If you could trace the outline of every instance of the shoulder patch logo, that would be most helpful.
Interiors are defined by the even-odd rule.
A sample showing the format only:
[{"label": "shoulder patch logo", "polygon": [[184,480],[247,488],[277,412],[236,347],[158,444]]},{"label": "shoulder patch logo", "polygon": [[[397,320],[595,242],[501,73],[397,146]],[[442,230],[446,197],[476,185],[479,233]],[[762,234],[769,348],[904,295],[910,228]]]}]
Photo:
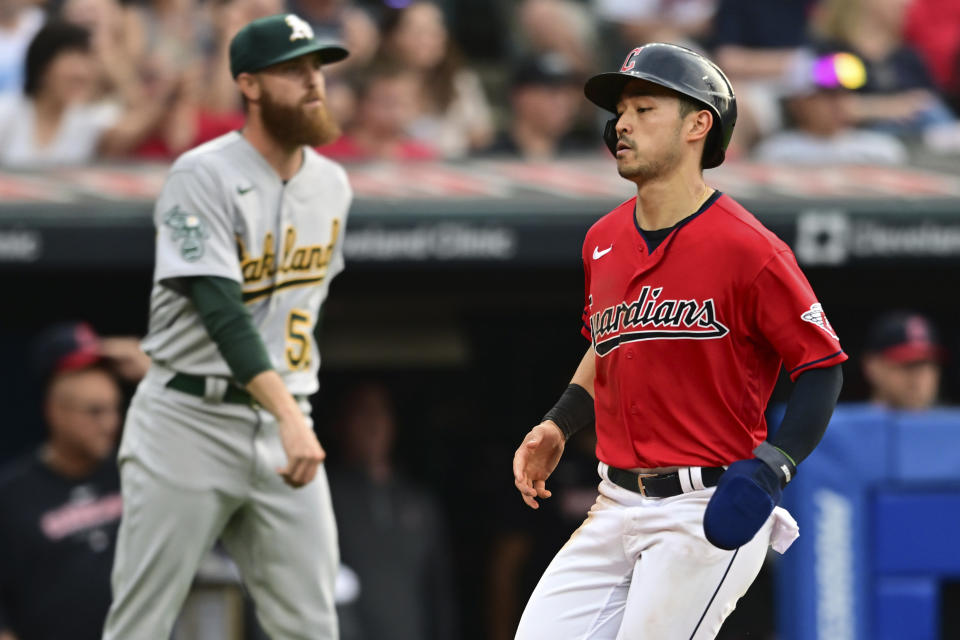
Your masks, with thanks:
[{"label": "shoulder patch logo", "polygon": [[311,26],[305,21],[295,14],[290,14],[285,17],[285,22],[291,29],[290,41],[292,42],[297,40],[304,39],[310,40],[314,38],[314,32]]},{"label": "shoulder patch logo", "polygon": [[836,334],[826,316],[821,304],[818,302],[811,305],[810,309],[799,316],[803,321],[808,322],[817,326],[822,330],[833,338],[838,339]]},{"label": "shoulder patch logo", "polygon": [[164,224],[173,230],[172,241],[181,241],[181,253],[184,259],[191,262],[199,260],[205,253],[204,240],[209,237],[209,231],[204,220],[201,215],[187,212],[180,209],[179,205],[176,205],[164,215]]}]

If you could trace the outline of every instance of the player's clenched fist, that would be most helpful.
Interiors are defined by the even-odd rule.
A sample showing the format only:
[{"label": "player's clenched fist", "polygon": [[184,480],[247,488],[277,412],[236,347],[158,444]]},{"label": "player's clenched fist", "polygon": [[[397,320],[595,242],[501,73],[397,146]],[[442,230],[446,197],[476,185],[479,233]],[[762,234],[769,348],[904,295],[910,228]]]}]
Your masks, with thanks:
[{"label": "player's clenched fist", "polygon": [[304,486],[312,481],[316,475],[318,466],[325,458],[325,452],[314,433],[305,420],[289,422],[282,422],[278,423],[279,432],[282,444],[287,457],[287,466],[277,470],[287,484],[296,488]]},{"label": "player's clenched fist", "polygon": [[564,437],[559,427],[552,421],[548,420],[533,428],[526,436],[514,455],[513,468],[515,483],[525,503],[535,510],[539,507],[536,498],[548,498],[553,494],[545,488],[545,481],[557,466],[564,449]]}]

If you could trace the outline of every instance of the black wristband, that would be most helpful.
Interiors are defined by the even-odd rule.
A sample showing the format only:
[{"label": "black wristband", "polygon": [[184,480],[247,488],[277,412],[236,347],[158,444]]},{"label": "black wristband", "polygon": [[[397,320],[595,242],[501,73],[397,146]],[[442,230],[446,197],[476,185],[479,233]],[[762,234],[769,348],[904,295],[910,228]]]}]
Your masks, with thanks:
[{"label": "black wristband", "polygon": [[554,406],[544,415],[543,420],[551,420],[556,423],[567,441],[572,435],[584,428],[592,427],[595,421],[594,400],[587,390],[575,383],[570,383]]},{"label": "black wristband", "polygon": [[755,448],[753,452],[756,458],[762,461],[775,472],[780,480],[781,488],[785,487],[793,478],[796,474],[797,468],[792,459],[785,452],[765,440]]}]

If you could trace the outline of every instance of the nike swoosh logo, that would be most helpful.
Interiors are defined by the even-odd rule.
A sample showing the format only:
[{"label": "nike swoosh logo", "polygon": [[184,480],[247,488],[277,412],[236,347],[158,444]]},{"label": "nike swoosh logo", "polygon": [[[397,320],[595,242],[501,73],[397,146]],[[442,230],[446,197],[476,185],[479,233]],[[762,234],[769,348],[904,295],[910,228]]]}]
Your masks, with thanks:
[{"label": "nike swoosh logo", "polygon": [[613,245],[611,244],[608,248],[602,251],[599,250],[599,246],[596,246],[593,253],[593,259],[596,260],[602,257],[611,251]]},{"label": "nike swoosh logo", "polygon": [[235,188],[237,189],[237,193],[242,196],[251,191],[255,189],[255,186],[251,186],[247,188],[241,188],[239,185]]}]

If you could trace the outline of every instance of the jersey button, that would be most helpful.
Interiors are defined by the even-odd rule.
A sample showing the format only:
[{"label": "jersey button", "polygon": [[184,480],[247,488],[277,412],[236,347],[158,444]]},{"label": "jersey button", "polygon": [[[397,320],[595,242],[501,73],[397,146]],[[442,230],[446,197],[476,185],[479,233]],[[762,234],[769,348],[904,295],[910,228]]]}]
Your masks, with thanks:
[{"label": "jersey button", "polygon": [[630,407],[630,413],[633,414],[637,414],[638,410],[637,406],[635,402],[631,402]]},{"label": "jersey button", "polygon": [[626,354],[626,358],[629,359],[633,359],[634,355],[632,350],[627,350]]}]

